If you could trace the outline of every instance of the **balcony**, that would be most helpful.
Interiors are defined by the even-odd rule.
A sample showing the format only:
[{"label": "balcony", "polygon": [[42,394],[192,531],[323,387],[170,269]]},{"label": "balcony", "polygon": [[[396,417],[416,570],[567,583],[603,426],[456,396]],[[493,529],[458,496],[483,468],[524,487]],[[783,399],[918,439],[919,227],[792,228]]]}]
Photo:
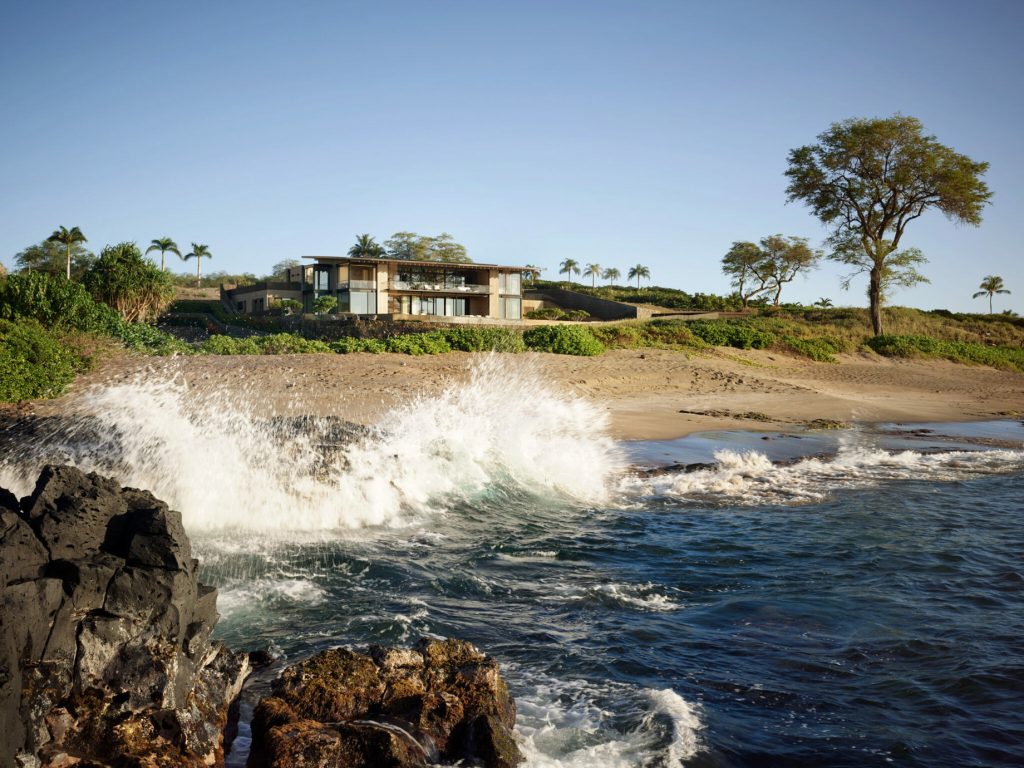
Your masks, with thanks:
[{"label": "balcony", "polygon": [[486,295],[490,293],[490,287],[486,285],[475,285],[471,284],[461,285],[446,285],[442,283],[418,282],[395,280],[391,280],[389,286],[391,290],[400,291],[455,294],[479,294]]},{"label": "balcony", "polygon": [[[351,290],[376,290],[377,286],[376,280],[357,280],[353,279],[348,281],[348,288]],[[341,286],[345,286],[343,282]]]}]

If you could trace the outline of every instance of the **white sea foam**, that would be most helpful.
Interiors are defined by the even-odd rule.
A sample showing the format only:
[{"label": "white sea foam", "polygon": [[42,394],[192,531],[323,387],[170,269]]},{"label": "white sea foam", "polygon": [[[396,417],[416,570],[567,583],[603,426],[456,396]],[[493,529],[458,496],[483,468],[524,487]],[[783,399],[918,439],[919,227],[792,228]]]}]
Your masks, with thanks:
[{"label": "white sea foam", "polygon": [[308,579],[267,577],[221,588],[218,595],[217,606],[222,616],[229,617],[241,612],[268,610],[280,610],[289,606],[300,607],[313,607],[324,603],[327,599],[327,590]]},{"label": "white sea foam", "polygon": [[602,583],[602,584],[578,587],[570,586],[555,590],[554,594],[541,599],[559,602],[583,602],[606,606],[649,612],[665,612],[677,610],[681,607],[679,603],[667,594],[665,590],[651,583],[637,584]]},{"label": "white sea foam", "polygon": [[[699,733],[704,727],[697,709],[671,689],[641,689],[609,682],[600,686],[576,681],[545,681],[522,685],[517,693],[517,739],[525,756],[527,768],[624,768],[642,765],[658,764],[679,768],[700,751]],[[617,709],[635,709],[633,716],[617,715],[601,706],[603,702],[615,703]]]},{"label": "white sea foam", "polygon": [[1008,472],[1024,468],[1024,452],[1013,450],[956,451],[933,453],[910,451],[890,452],[874,448],[842,447],[835,456],[827,458],[808,458],[789,464],[774,464],[762,453],[722,450],[715,453],[715,466],[697,471],[646,478],[626,478],[621,488],[628,493],[650,496],[666,496],[704,502],[750,505],[769,503],[815,503],[827,498],[837,489],[868,487],[886,481],[921,479],[937,482],[952,482],[976,475]]},{"label": "white sea foam", "polygon": [[[37,461],[65,459],[87,470],[111,471],[124,484],[147,489],[182,512],[187,527],[193,531],[228,529],[317,531],[369,525],[403,525],[499,485],[513,485],[540,492],[557,493],[590,505],[605,500],[611,480],[625,466],[621,451],[606,434],[606,412],[581,399],[559,393],[547,386],[525,360],[510,361],[494,355],[481,355],[473,362],[468,382],[451,384],[438,395],[418,397],[388,413],[370,434],[326,455],[309,433],[282,438],[249,413],[241,390],[197,397],[181,380],[120,384],[97,389],[79,399],[76,415],[97,420],[103,437],[83,449],[34,450]],[[38,470],[13,457],[4,461],[4,476],[19,493],[27,493],[26,480]]]}]

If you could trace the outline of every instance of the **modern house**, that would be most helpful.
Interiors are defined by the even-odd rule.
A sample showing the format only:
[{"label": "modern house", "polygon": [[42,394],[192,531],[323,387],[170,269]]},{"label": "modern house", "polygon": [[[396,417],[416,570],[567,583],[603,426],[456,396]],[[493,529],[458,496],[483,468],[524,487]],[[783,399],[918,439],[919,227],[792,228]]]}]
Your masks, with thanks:
[{"label": "modern house", "polygon": [[226,303],[237,312],[253,314],[257,314],[271,308],[275,303],[285,299],[292,299],[301,302],[303,297],[300,271],[298,276],[288,275],[291,282],[263,281],[251,285],[233,287],[221,286],[221,300]]},{"label": "modern house", "polygon": [[385,315],[393,317],[480,318],[519,321],[522,317],[522,292],[521,277],[525,267],[470,263],[456,263],[375,258],[318,256],[309,258],[313,264],[295,268],[289,279],[302,281],[302,301],[306,311],[312,311],[313,302],[322,295],[337,298],[337,313],[359,315]]}]

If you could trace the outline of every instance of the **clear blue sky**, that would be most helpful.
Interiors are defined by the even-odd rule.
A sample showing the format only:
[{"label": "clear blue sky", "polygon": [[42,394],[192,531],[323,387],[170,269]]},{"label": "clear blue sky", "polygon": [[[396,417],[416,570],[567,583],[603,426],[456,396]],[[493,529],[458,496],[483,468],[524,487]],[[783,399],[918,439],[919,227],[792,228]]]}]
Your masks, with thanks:
[{"label": "clear blue sky", "polygon": [[[785,203],[783,173],[788,149],[813,141],[831,122],[853,116],[914,115],[942,142],[991,165],[987,180],[995,195],[980,229],[953,226],[936,212],[911,225],[906,242],[925,251],[933,284],[895,295],[896,304],[983,310],[970,295],[985,274],[1000,274],[1013,293],[996,304],[1024,313],[1021,215],[1024,211],[1024,2],[871,0],[840,4],[813,2],[423,2],[4,2],[0,11],[0,259],[10,266],[14,254],[62,225],[82,227],[94,251],[111,242],[165,236],[209,244],[214,257],[206,268],[263,273],[282,258],[344,253],[359,232],[383,239],[396,230],[453,234],[477,261],[543,265],[551,278],[564,257],[626,269],[639,262],[651,268],[653,283],[696,291],[727,292],[718,262],[732,241],[781,232],[821,241],[825,231],[803,206]],[[808,301],[827,295],[839,304],[863,304],[862,283],[845,295],[838,287],[839,267],[827,266],[783,295]]]}]

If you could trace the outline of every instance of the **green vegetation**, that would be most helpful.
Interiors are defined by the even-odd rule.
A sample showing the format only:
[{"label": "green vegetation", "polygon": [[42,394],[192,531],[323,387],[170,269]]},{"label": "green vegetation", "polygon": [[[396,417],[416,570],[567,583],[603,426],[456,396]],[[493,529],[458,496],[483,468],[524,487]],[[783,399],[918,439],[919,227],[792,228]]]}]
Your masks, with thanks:
[{"label": "green vegetation", "polygon": [[337,298],[333,296],[328,296],[327,295],[317,297],[313,302],[313,309],[316,314],[326,314],[331,312],[337,305]]},{"label": "green vegetation", "polygon": [[751,298],[772,293],[773,304],[777,307],[784,284],[793,281],[798,274],[814,268],[821,259],[821,253],[810,248],[806,238],[788,237],[779,234],[762,238],[760,245],[749,242],[734,242],[722,261],[723,272],[730,278],[739,295],[744,307],[748,307]]},{"label": "green vegetation", "polygon": [[430,261],[461,263],[472,263],[465,247],[454,241],[452,234],[444,232],[437,236],[425,236],[410,232],[397,232],[383,242],[384,250],[388,258],[407,260]]},{"label": "green vegetation", "polygon": [[64,388],[85,365],[84,360],[36,321],[32,319],[22,319],[15,322],[0,319],[0,402],[19,402],[31,399],[57,396]]},{"label": "green vegetation", "polygon": [[542,326],[528,329],[523,332],[523,341],[530,350],[570,355],[591,356],[600,354],[606,349],[599,339],[586,327],[572,325],[561,325],[559,326]]},{"label": "green vegetation", "polygon": [[115,309],[126,322],[154,321],[166,308],[174,297],[174,288],[166,272],[158,268],[144,256],[134,243],[125,242],[104,248],[96,262],[85,275],[83,282],[94,299]]},{"label": "green vegetation", "polygon": [[[640,289],[630,286],[602,286],[595,288],[578,284],[572,284],[571,289],[577,292],[619,302],[657,305],[669,309],[693,311],[739,311],[742,307],[742,302],[738,294],[727,296],[700,293],[692,294],[676,289],[660,287],[649,287]],[[565,286],[556,282],[538,280],[535,285],[539,291],[545,287],[558,288]],[[751,304],[759,306],[764,304],[754,299]]]},{"label": "green vegetation", "polygon": [[916,249],[898,250],[907,225],[934,207],[955,222],[979,226],[982,210],[992,195],[982,178],[989,164],[975,161],[938,142],[934,136],[924,135],[920,120],[898,114],[888,119],[850,119],[833,125],[818,137],[818,143],[800,147],[789,152],[787,198],[804,202],[825,225],[833,228],[829,241],[833,248],[831,258],[854,269],[850,277],[867,272],[869,276],[868,292],[872,327],[875,335],[883,334],[882,308],[887,287],[923,281],[916,268],[925,259]]},{"label": "green vegetation", "polygon": [[212,254],[209,250],[209,246],[204,244],[198,244],[193,242],[191,252],[181,257],[185,261],[195,257],[197,264],[197,273],[196,288],[201,287],[201,264],[203,258],[212,258]]},{"label": "green vegetation", "polygon": [[1024,371],[1024,349],[1004,346],[988,346],[972,342],[942,340],[924,336],[914,336],[883,335],[873,337],[866,342],[869,347],[880,354],[892,357],[911,358],[937,358],[962,363],[986,365],[1005,370]]},{"label": "green vegetation", "polygon": [[146,250],[146,255],[155,250],[160,252],[161,258],[160,271],[166,271],[165,256],[167,252],[173,253],[181,258],[180,250],[175,241],[169,237],[165,237],[151,240],[151,244]]},{"label": "green vegetation", "polygon": [[977,298],[987,295],[989,299],[989,314],[993,313],[992,304],[992,299],[995,294],[1010,294],[1011,292],[1005,288],[1002,277],[989,275],[985,277],[979,286],[981,290],[973,294],[972,298]]},{"label": "green vegetation", "polygon": [[60,244],[66,247],[66,277],[69,281],[72,276],[72,259],[74,246],[81,243],[87,242],[87,238],[77,226],[71,228],[70,230],[61,225],[59,229],[54,231],[46,241]]},{"label": "green vegetation", "polygon": [[637,290],[640,290],[640,279],[642,278],[650,280],[650,272],[649,268],[640,264],[638,264],[630,268],[627,277],[628,279],[632,279],[635,277],[637,280]]}]

